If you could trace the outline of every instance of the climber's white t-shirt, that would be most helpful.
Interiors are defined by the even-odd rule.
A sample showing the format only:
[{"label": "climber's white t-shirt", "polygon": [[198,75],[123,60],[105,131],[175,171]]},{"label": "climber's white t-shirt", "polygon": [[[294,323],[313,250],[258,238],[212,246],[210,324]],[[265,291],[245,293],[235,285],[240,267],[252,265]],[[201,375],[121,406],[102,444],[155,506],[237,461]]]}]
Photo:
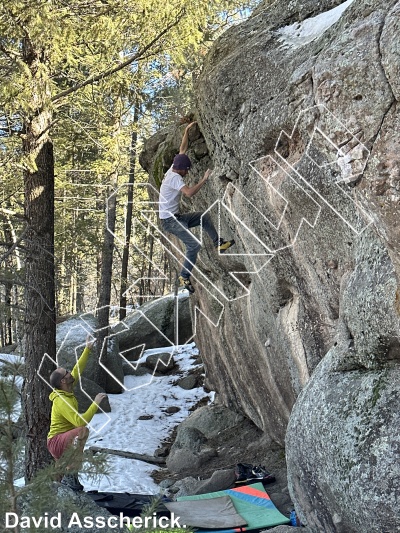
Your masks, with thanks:
[{"label": "climber's white t-shirt", "polygon": [[179,206],[181,194],[180,190],[185,186],[185,184],[181,176],[177,173],[173,171],[172,167],[167,171],[161,184],[159,200],[159,215],[160,219],[167,219],[179,212]]}]

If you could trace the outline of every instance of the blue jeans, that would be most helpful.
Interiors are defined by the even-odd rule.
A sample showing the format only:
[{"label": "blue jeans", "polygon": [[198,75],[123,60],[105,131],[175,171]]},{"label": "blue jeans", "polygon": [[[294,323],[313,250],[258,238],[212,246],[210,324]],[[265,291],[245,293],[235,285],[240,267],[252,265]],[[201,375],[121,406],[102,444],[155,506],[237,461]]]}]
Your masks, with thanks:
[{"label": "blue jeans", "polygon": [[163,231],[173,234],[181,240],[186,245],[185,258],[180,275],[185,278],[189,278],[192,270],[196,262],[197,256],[201,246],[198,240],[188,229],[202,224],[203,228],[211,238],[216,247],[219,242],[218,234],[214,226],[208,213],[203,215],[202,211],[177,215],[166,219],[161,219],[161,227]]}]

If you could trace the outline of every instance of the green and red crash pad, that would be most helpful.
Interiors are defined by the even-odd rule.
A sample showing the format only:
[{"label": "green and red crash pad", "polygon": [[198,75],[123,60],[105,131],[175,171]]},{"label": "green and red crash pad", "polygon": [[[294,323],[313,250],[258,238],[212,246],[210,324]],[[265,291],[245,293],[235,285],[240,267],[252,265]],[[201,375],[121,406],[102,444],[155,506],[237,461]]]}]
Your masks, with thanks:
[{"label": "green and red crash pad", "polygon": [[[266,492],[262,483],[254,484],[215,492],[192,496],[179,497],[177,502],[163,504],[178,517],[180,517],[179,523],[198,528],[197,533],[202,533],[203,529],[212,530],[216,533],[231,533],[243,531],[261,530],[266,528],[289,523],[290,519],[279,512]],[[227,495],[231,500],[234,509],[228,508],[226,499]],[[240,525],[240,517],[243,521],[245,525]],[[213,501],[211,506],[211,498]]]}]

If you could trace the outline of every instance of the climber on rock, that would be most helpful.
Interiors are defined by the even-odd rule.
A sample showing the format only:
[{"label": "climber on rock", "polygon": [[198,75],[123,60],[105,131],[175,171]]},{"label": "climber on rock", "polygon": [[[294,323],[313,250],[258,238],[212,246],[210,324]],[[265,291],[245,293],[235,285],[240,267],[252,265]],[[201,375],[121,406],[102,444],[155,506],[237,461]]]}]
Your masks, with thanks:
[{"label": "climber on rock", "polygon": [[186,246],[185,259],[178,279],[180,286],[186,288],[191,294],[195,290],[191,283],[190,276],[201,247],[199,240],[188,229],[201,225],[210,237],[219,253],[223,253],[234,244],[234,240],[226,241],[219,237],[208,213],[197,212],[189,213],[179,213],[180,198],[182,193],[189,198],[195,195],[206,183],[211,173],[210,168],[206,171],[202,179],[195,185],[190,187],[186,185],[183,179],[188,173],[192,163],[186,153],[189,141],[189,129],[197,122],[192,122],[186,126],[179,152],[175,157],[171,168],[167,171],[161,184],[159,202],[159,214],[161,226],[163,232],[171,233],[180,239]]}]

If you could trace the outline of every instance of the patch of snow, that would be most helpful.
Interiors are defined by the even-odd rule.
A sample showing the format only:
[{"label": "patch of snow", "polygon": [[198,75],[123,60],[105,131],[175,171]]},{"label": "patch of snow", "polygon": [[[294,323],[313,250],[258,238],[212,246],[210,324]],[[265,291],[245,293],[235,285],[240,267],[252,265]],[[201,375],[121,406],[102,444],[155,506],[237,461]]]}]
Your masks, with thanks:
[{"label": "patch of snow", "polygon": [[339,20],[346,9],[351,5],[354,0],[347,0],[347,1],[336,7],[328,11],[307,19],[302,22],[298,22],[280,29],[276,33],[280,36],[279,40],[282,44],[280,48],[285,49],[291,48],[295,49],[311,42],[319,37],[330,27]]},{"label": "patch of snow", "polygon": [[[188,417],[190,413],[189,409],[203,397],[207,396],[202,388],[185,390],[173,384],[182,376],[186,375],[189,370],[196,367],[193,360],[199,353],[193,342],[187,345],[146,350],[140,360],[144,360],[150,354],[174,351],[173,355],[178,368],[178,375],[160,376],[125,376],[124,385],[131,390],[118,395],[108,395],[112,411],[108,414],[112,419],[105,425],[106,415],[102,413],[96,414],[91,423],[92,430],[86,446],[97,446],[149,455],[153,455],[155,451],[175,426]],[[86,490],[113,491],[152,494],[159,494],[159,488],[150,477],[150,473],[160,467],[140,461],[109,455],[110,474],[94,481],[83,475],[79,476]],[[166,409],[172,406],[181,408],[177,413],[169,414]],[[151,419],[139,420],[141,415],[152,416]],[[98,433],[94,430],[104,427]]]}]

